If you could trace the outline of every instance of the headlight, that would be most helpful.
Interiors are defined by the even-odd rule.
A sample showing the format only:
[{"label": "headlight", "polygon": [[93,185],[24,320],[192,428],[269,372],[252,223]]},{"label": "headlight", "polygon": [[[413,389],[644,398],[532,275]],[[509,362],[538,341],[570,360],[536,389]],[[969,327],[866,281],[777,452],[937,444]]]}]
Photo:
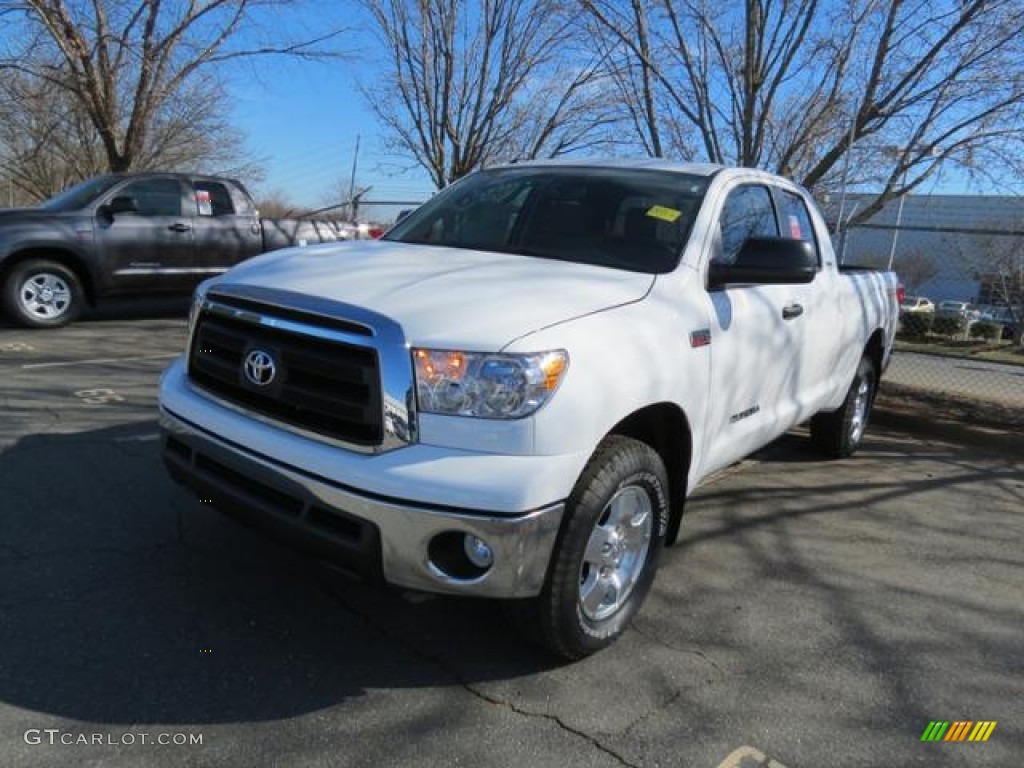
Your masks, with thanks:
[{"label": "headlight", "polygon": [[514,419],[528,416],[542,406],[555,391],[568,365],[568,354],[563,350],[520,355],[475,353],[446,350],[412,349],[419,407],[421,412],[499,419]]}]

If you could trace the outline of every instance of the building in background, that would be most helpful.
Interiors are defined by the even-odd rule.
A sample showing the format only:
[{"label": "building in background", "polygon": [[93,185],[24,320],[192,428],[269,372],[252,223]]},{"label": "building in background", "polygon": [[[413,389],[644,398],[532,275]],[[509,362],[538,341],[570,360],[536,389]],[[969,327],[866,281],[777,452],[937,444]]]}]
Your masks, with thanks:
[{"label": "building in background", "polygon": [[[868,221],[835,235],[836,246],[844,263],[885,267],[891,262],[910,294],[925,296],[935,301],[960,300],[985,305],[1024,304],[1024,197],[967,195],[909,195],[904,198],[901,212],[899,199],[891,201]],[[856,213],[856,207],[867,203],[869,197],[852,194],[846,197],[841,217],[845,220]],[[831,200],[823,207],[833,233],[840,216],[837,200]]]}]

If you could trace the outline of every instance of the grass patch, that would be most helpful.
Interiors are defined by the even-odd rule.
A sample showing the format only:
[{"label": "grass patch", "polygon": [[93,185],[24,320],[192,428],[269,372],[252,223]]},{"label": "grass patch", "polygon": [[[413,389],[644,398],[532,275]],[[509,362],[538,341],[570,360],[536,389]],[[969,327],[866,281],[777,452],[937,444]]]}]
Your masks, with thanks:
[{"label": "grass patch", "polygon": [[940,356],[989,361],[1024,366],[1024,347],[1015,347],[1008,343],[990,342],[977,339],[964,340],[960,339],[953,340],[941,337],[927,337],[923,339],[913,339],[897,338],[893,346],[896,351],[912,352]]}]

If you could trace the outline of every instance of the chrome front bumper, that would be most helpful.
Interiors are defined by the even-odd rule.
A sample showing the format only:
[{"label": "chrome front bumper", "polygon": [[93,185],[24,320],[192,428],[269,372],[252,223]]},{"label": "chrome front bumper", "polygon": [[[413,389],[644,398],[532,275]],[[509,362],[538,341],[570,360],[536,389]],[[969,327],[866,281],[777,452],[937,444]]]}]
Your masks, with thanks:
[{"label": "chrome front bumper", "polygon": [[[262,456],[242,446],[226,442],[162,408],[160,418],[165,463],[173,478],[209,503],[280,540],[353,571],[365,579],[422,591],[494,598],[534,597],[542,588],[564,510],[562,502],[516,516],[502,516],[480,511],[433,507],[373,495],[341,485]],[[458,539],[466,533],[486,541],[493,553],[493,564],[483,573],[453,575],[438,565],[437,542]]]}]

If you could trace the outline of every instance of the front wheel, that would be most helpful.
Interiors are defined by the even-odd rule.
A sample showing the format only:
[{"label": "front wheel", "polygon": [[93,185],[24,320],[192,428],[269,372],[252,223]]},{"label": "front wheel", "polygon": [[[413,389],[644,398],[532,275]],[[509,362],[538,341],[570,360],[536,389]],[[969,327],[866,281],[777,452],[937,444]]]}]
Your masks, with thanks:
[{"label": "front wheel", "polygon": [[862,358],[842,406],[834,412],[818,414],[812,418],[810,425],[811,440],[825,455],[835,458],[845,458],[851,455],[859,446],[863,438],[873,404],[877,379],[874,364],[869,357]]},{"label": "front wheel", "polygon": [[514,624],[530,639],[566,659],[579,659],[609,645],[623,633],[644,600],[653,581],[669,522],[668,485],[665,468],[658,454],[644,443],[622,436],[612,436],[603,441],[581,475],[567,503],[566,514],[544,589],[536,598],[510,603],[507,607]]},{"label": "front wheel", "polygon": [[59,263],[46,260],[30,260],[17,265],[12,269],[3,287],[3,303],[11,319],[25,326],[41,328],[61,326],[73,321],[82,310],[83,294],[80,282],[74,272]]}]

